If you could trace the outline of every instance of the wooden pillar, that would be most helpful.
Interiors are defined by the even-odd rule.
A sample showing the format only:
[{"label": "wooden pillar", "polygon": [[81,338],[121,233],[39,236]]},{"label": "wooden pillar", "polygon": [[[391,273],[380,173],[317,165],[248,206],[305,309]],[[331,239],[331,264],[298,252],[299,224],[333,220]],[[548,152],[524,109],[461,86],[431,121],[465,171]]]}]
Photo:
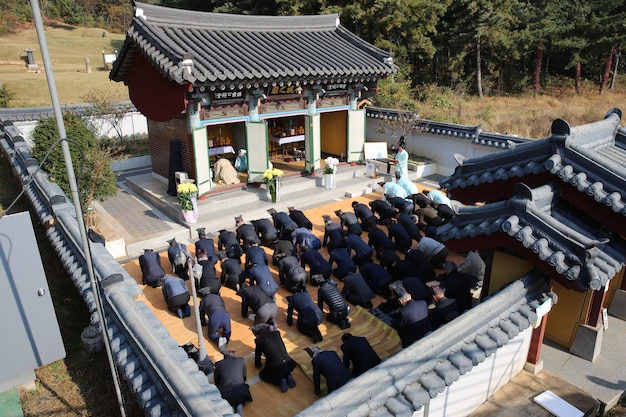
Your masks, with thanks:
[{"label": "wooden pillar", "polygon": [[606,292],[603,288],[602,290],[597,290],[592,292],[592,297],[587,315],[586,324],[592,327],[596,327],[600,321],[602,317],[602,313]]},{"label": "wooden pillar", "polygon": [[527,358],[527,362],[536,365],[540,362],[541,349],[544,337],[548,315],[545,315],[541,320],[541,324],[537,328],[533,329],[529,350]]}]

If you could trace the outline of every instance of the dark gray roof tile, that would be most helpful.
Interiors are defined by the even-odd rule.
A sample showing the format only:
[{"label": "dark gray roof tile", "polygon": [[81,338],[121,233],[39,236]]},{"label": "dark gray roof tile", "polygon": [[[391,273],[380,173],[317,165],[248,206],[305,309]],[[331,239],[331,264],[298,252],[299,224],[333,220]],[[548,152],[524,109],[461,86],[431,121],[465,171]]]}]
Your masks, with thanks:
[{"label": "dark gray roof tile", "polygon": [[450,354],[449,359],[450,363],[454,365],[459,371],[461,375],[462,375],[472,370],[474,365],[473,361],[461,351],[457,351]]},{"label": "dark gray roof tile", "polygon": [[504,346],[510,339],[508,334],[503,331],[500,327],[496,327],[498,328],[491,328],[487,331],[487,335],[495,342],[498,348]]},{"label": "dark gray roof tile", "polygon": [[476,366],[481,363],[485,360],[486,356],[485,352],[475,343],[468,343],[463,346],[461,350],[465,355],[467,357],[471,360],[474,366]]},{"label": "dark gray roof tile", "polygon": [[[137,52],[141,52],[145,57],[165,78],[179,83],[206,84],[284,79],[289,80],[314,80],[355,78],[354,82],[370,78],[376,80],[397,71],[397,66],[384,62],[392,55],[367,43],[341,26],[337,14],[314,16],[260,16],[202,12],[170,8],[142,3],[136,3],[135,16],[128,30],[126,40],[110,73],[110,78],[115,81],[123,81]],[[183,56],[192,53],[194,65],[190,76],[182,66]]]},{"label": "dark gray roof tile", "polygon": [[440,362],[435,366],[434,370],[439,377],[444,381],[447,386],[451,385],[455,381],[459,379],[461,374],[460,371],[454,364],[447,360],[445,360]]},{"label": "dark gray roof tile", "polygon": [[487,357],[490,356],[497,351],[498,346],[496,342],[487,335],[480,335],[476,337],[475,341],[477,346],[484,352]]},{"label": "dark gray roof tile", "polygon": [[435,398],[438,394],[444,391],[446,386],[445,381],[434,372],[432,371],[430,372],[423,373],[419,379],[420,383],[429,394],[431,398]]}]

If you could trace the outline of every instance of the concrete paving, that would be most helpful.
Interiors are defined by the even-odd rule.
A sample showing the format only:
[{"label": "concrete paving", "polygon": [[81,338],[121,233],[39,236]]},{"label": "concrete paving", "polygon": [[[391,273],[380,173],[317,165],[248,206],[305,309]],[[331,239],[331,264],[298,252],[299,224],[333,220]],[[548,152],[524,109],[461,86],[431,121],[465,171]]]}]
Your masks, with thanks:
[{"label": "concrete paving", "polygon": [[[208,232],[217,232],[220,228],[234,230],[234,217],[241,214],[248,220],[268,216],[266,209],[272,207],[285,211],[290,205],[303,210],[354,196],[379,191],[378,181],[391,180],[385,175],[375,180],[365,176],[362,167],[344,166],[338,174],[336,190],[328,190],[323,187],[321,178],[295,176],[284,180],[281,202],[272,204],[262,188],[240,185],[226,189],[198,202],[199,218],[196,224],[186,224],[180,217],[177,198],[167,195],[167,184],[153,177],[148,169],[118,173],[119,192],[117,196],[95,206],[103,225],[98,224],[107,239],[125,241],[127,253],[119,257],[120,262],[138,256],[146,248],[161,250],[167,248],[167,240],[176,237],[180,242],[191,243],[197,239],[196,227],[206,227]],[[535,375],[524,371],[510,382],[471,416],[548,416],[552,414],[533,402],[533,398],[546,390],[550,390],[583,411],[586,416],[595,416],[598,410],[607,411],[619,401],[626,388],[626,358],[621,351],[626,335],[626,322],[609,316],[609,326],[603,337],[602,354],[593,363],[575,356],[547,341],[543,345],[541,355],[544,369]],[[420,187],[438,187],[439,176],[413,179]]]}]

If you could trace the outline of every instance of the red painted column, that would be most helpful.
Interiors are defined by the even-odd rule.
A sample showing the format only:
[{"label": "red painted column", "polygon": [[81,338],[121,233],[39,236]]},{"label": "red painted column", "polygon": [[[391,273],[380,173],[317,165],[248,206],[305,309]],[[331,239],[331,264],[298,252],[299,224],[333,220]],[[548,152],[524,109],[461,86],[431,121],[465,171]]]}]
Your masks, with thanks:
[{"label": "red painted column", "polygon": [[602,317],[602,311],[604,304],[606,293],[603,289],[599,290],[593,291],[592,296],[587,316],[586,324],[592,327],[596,327],[600,321]]},{"label": "red painted column", "polygon": [[548,314],[541,318],[541,324],[537,328],[533,329],[529,350],[527,358],[527,362],[528,362],[534,365],[538,364],[540,360],[540,355],[546,327],[547,320],[549,314]]}]

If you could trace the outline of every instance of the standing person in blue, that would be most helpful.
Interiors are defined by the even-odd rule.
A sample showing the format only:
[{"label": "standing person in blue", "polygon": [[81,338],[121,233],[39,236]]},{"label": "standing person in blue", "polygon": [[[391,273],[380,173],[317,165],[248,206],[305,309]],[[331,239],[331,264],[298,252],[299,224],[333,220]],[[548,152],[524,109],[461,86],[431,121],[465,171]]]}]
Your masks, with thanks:
[{"label": "standing person in blue", "polygon": [[372,262],[372,256],[374,251],[372,247],[362,239],[359,235],[349,234],[346,238],[346,248],[351,255],[354,250],[354,255],[352,258],[353,262],[358,266],[362,265],[369,262]]},{"label": "standing person in blue", "polygon": [[291,234],[298,226],[294,220],[290,218],[288,214],[284,212],[277,212],[273,207],[267,210],[272,217],[275,227],[278,231],[280,239],[292,240]]},{"label": "standing person in blue", "polygon": [[162,280],[162,293],[168,309],[180,318],[182,318],[190,316],[190,307],[188,303],[190,299],[190,295],[186,284],[182,278],[166,275]]},{"label": "standing person in blue", "polygon": [[246,384],[247,375],[247,371],[244,358],[236,357],[234,351],[230,350],[224,352],[224,358],[215,364],[214,379],[222,397],[233,407],[240,416],[242,416],[242,410],[245,403],[253,401],[247,382]]},{"label": "standing person in blue", "polygon": [[378,220],[373,211],[366,204],[360,203],[357,201],[353,201],[351,205],[353,209],[355,214],[360,221],[361,226],[362,230],[368,232],[371,228],[376,226]]},{"label": "standing person in blue", "polygon": [[139,263],[142,273],[142,283],[149,285],[154,288],[161,286],[161,281],[166,274],[162,266],[159,254],[151,249],[145,249],[143,254],[139,256]]},{"label": "standing person in blue", "polygon": [[343,279],[348,273],[357,271],[357,266],[351,258],[348,249],[344,248],[337,248],[330,251],[329,264],[337,263],[337,267],[333,269],[333,274],[336,278]]},{"label": "standing person in blue", "polygon": [[226,309],[224,301],[220,295],[216,294],[207,294],[202,299],[200,303],[200,315],[201,325],[207,325],[207,316],[208,318],[208,338],[213,342],[217,344],[220,351],[224,351],[226,345],[229,341],[232,333],[231,326],[231,319],[230,315]]},{"label": "standing person in blue", "polygon": [[242,299],[241,309],[242,317],[247,318],[250,310],[253,310],[255,324],[264,323],[275,325],[275,320],[278,310],[277,306],[271,297],[266,294],[263,289],[257,286],[241,288],[237,293]]},{"label": "standing person in blue", "polygon": [[204,250],[207,258],[215,265],[218,260],[216,253],[215,247],[215,243],[213,239],[208,237],[206,233],[205,228],[199,228],[197,229],[199,240],[195,242],[195,253],[197,258],[200,249]]},{"label": "standing person in blue", "polygon": [[355,235],[359,235],[362,233],[362,229],[357,217],[354,212],[344,212],[341,210],[336,210],[335,213],[340,219],[343,231],[344,235],[354,234]]},{"label": "standing person in blue", "polygon": [[217,276],[215,265],[207,256],[204,249],[199,249],[197,253],[197,264],[201,265],[202,269],[202,274],[196,282],[196,288],[199,295],[204,295],[210,293],[218,295],[221,288],[221,283]]},{"label": "standing person in blue", "polygon": [[371,301],[376,296],[368,285],[363,277],[360,273],[350,273],[344,278],[343,283],[344,284],[341,292],[342,296],[349,302],[356,306],[357,305],[370,310],[373,307]]},{"label": "standing person in blue", "polygon": [[348,332],[342,335],[343,344],[340,346],[343,353],[343,364],[349,369],[352,362],[352,374],[356,377],[362,374],[368,370],[378,365],[381,361],[381,359],[371,346],[365,337],[355,336]]},{"label": "standing person in blue", "polygon": [[250,280],[250,285],[259,286],[273,301],[275,295],[279,288],[275,281],[271,272],[267,265],[258,265],[248,270],[248,276]]},{"label": "standing person in blue", "polygon": [[304,227],[310,230],[314,229],[312,223],[301,210],[298,210],[293,207],[288,207],[289,217],[297,223],[299,227]]},{"label": "standing person in blue", "polygon": [[259,373],[260,380],[279,386],[283,393],[297,385],[291,373],[295,369],[296,364],[288,354],[282,339],[280,333],[267,324],[258,324],[250,328],[255,336],[255,366],[260,369],[262,365],[262,356],[265,356],[265,365]]},{"label": "standing person in blue", "polygon": [[172,271],[185,280],[189,280],[189,273],[188,264],[187,260],[191,258],[191,255],[187,248],[184,244],[177,242],[175,238],[168,241],[169,245],[168,252],[168,258],[172,266]]},{"label": "standing person in blue", "polygon": [[332,272],[332,267],[330,263],[323,257],[319,250],[310,249],[301,254],[300,259],[301,265],[302,267],[309,266],[309,277],[312,277],[314,275],[322,275],[326,280],[330,279]]},{"label": "standing person in blue", "polygon": [[315,281],[314,285],[319,286],[318,293],[318,306],[323,312],[324,303],[328,304],[329,312],[327,315],[327,320],[338,325],[342,330],[350,327],[350,323],[348,319],[349,307],[336,285],[330,283],[319,276],[312,277]]},{"label": "standing person in blue", "polygon": [[312,338],[313,344],[323,340],[322,335],[318,327],[321,324],[323,316],[322,311],[314,302],[305,288],[300,291],[296,292],[292,295],[286,297],[288,302],[287,317],[287,322],[288,326],[293,326],[293,312],[296,311],[297,315],[296,327],[299,332]]},{"label": "standing person in blue", "polygon": [[305,349],[312,359],[313,374],[314,390],[317,395],[321,395],[321,377],[325,377],[328,394],[339,388],[353,378],[352,374],[344,364],[335,351],[325,350],[321,350],[317,345],[313,345]]},{"label": "standing person in blue", "polygon": [[395,176],[397,180],[401,178],[408,178],[408,153],[405,149],[405,146],[403,142],[398,142],[398,151],[395,158],[396,160],[396,165]]}]

